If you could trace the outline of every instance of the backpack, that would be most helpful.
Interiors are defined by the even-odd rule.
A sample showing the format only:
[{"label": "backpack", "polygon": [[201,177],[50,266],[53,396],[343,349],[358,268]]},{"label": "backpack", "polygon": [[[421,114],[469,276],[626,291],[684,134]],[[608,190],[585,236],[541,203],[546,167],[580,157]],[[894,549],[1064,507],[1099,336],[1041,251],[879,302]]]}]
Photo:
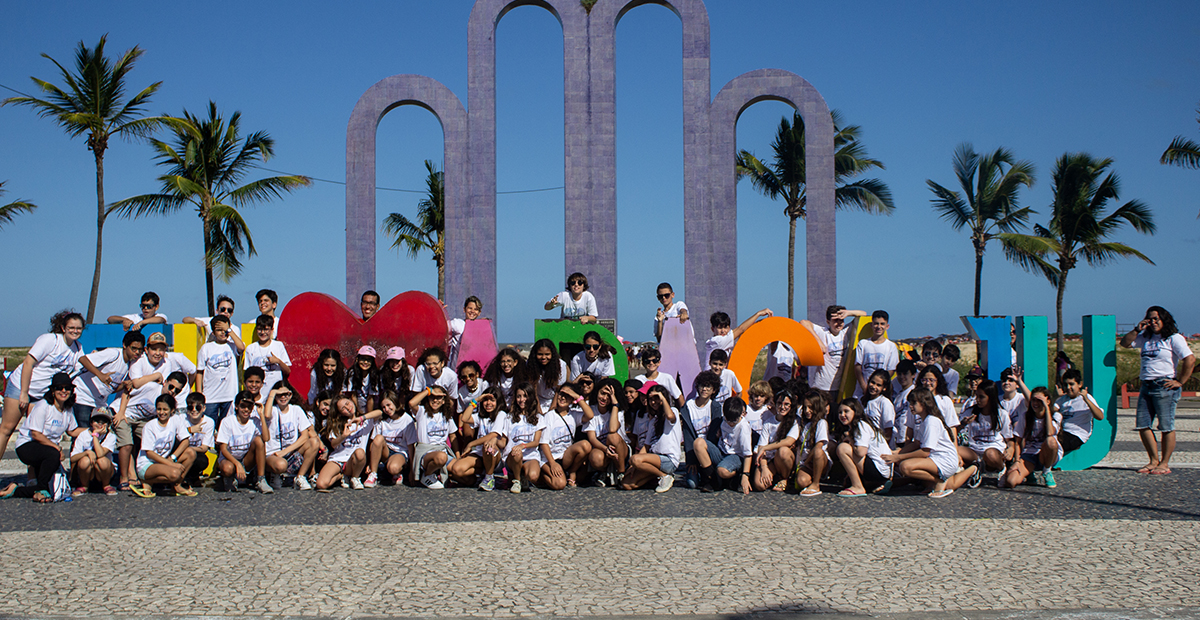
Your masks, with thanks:
[{"label": "backpack", "polygon": [[53,475],[49,490],[53,502],[58,502],[72,499],[72,491],[67,473],[60,464],[59,470]]}]

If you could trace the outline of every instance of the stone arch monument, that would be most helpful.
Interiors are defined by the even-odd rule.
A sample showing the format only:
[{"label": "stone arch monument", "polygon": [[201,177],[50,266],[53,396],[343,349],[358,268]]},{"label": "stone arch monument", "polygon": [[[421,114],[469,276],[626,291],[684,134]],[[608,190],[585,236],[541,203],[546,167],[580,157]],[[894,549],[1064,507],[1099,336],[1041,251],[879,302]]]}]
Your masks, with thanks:
[{"label": "stone arch monument", "polygon": [[699,340],[709,336],[708,314],[720,309],[737,318],[736,184],[734,165],[737,119],[746,108],[760,100],[777,100],[792,104],[806,121],[808,172],[807,259],[807,304],[809,316],[823,316],[824,308],[836,301],[836,264],[832,124],[823,97],[802,77],[783,70],[757,70],[734,78],[711,99],[709,18],[703,0],[599,0],[587,11],[578,0],[477,0],[470,14],[468,28],[468,108],[438,81],[418,75],[397,75],[381,81],[366,91],[355,107],[347,131],[347,304],[354,306],[362,292],[375,285],[375,130],[384,113],[399,105],[414,104],[433,111],[445,132],[446,241],[446,293],[451,313],[461,314],[457,301],[474,294],[494,309],[496,301],[496,26],[508,11],[521,6],[539,6],[551,12],[562,26],[564,42],[564,129],[565,229],[565,273],[586,272],[603,316],[616,317],[617,297],[615,109],[615,30],[623,14],[643,4],[659,4],[679,15],[683,27],[684,245],[709,250],[685,254],[685,297],[696,319],[694,326]]}]

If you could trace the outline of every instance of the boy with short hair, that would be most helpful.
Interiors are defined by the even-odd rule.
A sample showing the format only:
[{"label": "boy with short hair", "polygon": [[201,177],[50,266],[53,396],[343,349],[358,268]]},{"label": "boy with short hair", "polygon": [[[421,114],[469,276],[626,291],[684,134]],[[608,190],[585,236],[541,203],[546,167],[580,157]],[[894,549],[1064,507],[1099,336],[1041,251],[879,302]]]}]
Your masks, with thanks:
[{"label": "boy with short hair", "polygon": [[731,399],[726,401],[722,408],[722,422],[718,425],[711,425],[708,438],[701,438],[705,443],[702,450],[698,440],[695,449],[695,454],[701,466],[702,480],[701,492],[708,493],[721,490],[725,483],[736,476],[740,477],[740,487],[743,493],[748,495],[751,489],[750,478],[753,453],[753,433],[745,417],[746,405],[741,399]]},{"label": "boy with short hair", "polygon": [[806,319],[798,321],[814,335],[824,350],[824,365],[813,369],[810,375],[810,383],[813,388],[821,390],[826,393],[832,403],[837,403],[837,394],[842,384],[843,363],[844,355],[856,330],[846,329],[846,320],[850,318],[866,316],[866,312],[859,310],[848,310],[843,306],[835,304],[827,307],[825,315],[826,327],[819,326]]},{"label": "boy with short hair", "polygon": [[895,413],[893,430],[889,448],[895,450],[908,442],[908,436],[909,419],[912,414],[907,398],[909,394],[915,387],[915,379],[918,372],[916,363],[908,358],[899,361],[896,367],[896,381],[899,389],[894,390],[894,395],[892,400]]},{"label": "boy with short hair", "polygon": [[685,303],[681,301],[676,301],[672,286],[667,282],[661,282],[656,289],[657,299],[662,306],[656,312],[654,332],[656,340],[661,341],[662,328],[667,319],[677,318],[680,323],[686,322],[689,317],[688,309]]},{"label": "boy with short hair", "polygon": [[375,290],[367,290],[362,295],[360,299],[360,310],[364,321],[370,319],[380,308],[381,297]]},{"label": "boy with short hair", "polygon": [[[273,339],[275,319],[272,315],[262,314],[256,320],[255,333],[256,341],[246,346],[243,358],[243,369],[254,367],[261,367],[265,374],[263,378],[264,384],[269,392],[278,382],[287,378],[290,374],[290,357],[283,343]],[[265,395],[259,395],[259,403],[263,402]]]},{"label": "boy with short hair", "polygon": [[709,356],[710,370],[720,378],[720,387],[712,399],[721,407],[727,399],[739,396],[743,388],[734,372],[727,368],[728,356],[724,350],[718,349],[713,351]]},{"label": "boy with short hair", "polygon": [[[1104,420],[1104,412],[1083,385],[1082,374],[1078,369],[1071,368],[1063,373],[1064,394],[1056,399],[1055,410],[1062,414],[1063,422],[1058,437],[1065,456],[1078,449],[1089,440],[1093,427],[1093,420]],[[1047,486],[1051,486],[1052,478],[1047,477]]]},{"label": "boy with short hair", "polygon": [[97,407],[106,405],[109,396],[116,391],[132,389],[132,382],[127,381],[130,366],[143,355],[146,339],[139,331],[131,331],[126,333],[122,340],[122,348],[99,349],[80,358],[78,363],[84,370],[74,378],[75,392],[74,414],[79,427],[86,428],[89,423],[93,410]]},{"label": "boy with short hair", "polygon": [[106,495],[117,495],[117,490],[110,484],[115,471],[112,457],[116,449],[116,435],[110,432],[112,416],[108,407],[100,407],[91,413],[89,430],[80,434],[75,438],[70,455],[71,471],[71,480],[75,487],[73,497],[87,494],[92,483],[98,484]]},{"label": "boy with short hair", "polygon": [[265,382],[265,370],[258,366],[251,366],[245,370],[243,377],[243,388],[248,392],[256,399],[256,413],[261,414],[262,410],[262,406],[265,402],[266,394],[263,389]]},{"label": "boy with short hair", "polygon": [[152,291],[142,294],[140,305],[140,312],[126,315],[115,315],[108,317],[107,324],[123,324],[125,331],[136,331],[149,324],[165,324],[169,322],[166,316],[157,312],[160,300],[158,295]]},{"label": "boy with short hair", "polygon": [[897,347],[886,335],[889,325],[889,314],[883,310],[877,310],[872,313],[872,323],[873,337],[869,340],[860,340],[856,348],[855,356],[855,372],[857,385],[854,397],[860,399],[866,387],[867,380],[874,371],[881,369],[891,372],[896,368],[899,362],[899,352]]},{"label": "boy with short hair", "polygon": [[185,482],[192,487],[200,486],[200,476],[207,467],[208,463],[207,454],[211,451],[215,451],[215,425],[212,419],[205,415],[205,396],[199,392],[190,392],[186,398],[186,408],[183,414],[189,434],[189,447],[194,456],[191,467],[185,475]]},{"label": "boy with short hair", "polygon": [[205,414],[217,424],[228,414],[237,391],[237,364],[238,351],[229,338],[231,324],[228,318],[220,315],[211,318],[213,341],[204,344],[200,349],[197,356],[196,382],[206,399],[206,409]]},{"label": "boy with short hair", "polygon": [[[211,330],[211,321],[213,317],[183,317],[182,323],[195,325],[204,331],[207,335],[206,343],[213,341]],[[232,327],[232,315],[234,311],[235,303],[231,298],[225,295],[220,295],[217,299],[217,306],[216,311],[218,315],[223,315],[230,320]],[[244,351],[245,346],[236,330],[230,332],[230,339],[240,352]]]},{"label": "boy with short hair", "polygon": [[224,481],[224,490],[228,492],[237,492],[239,484],[248,482],[247,467],[254,467],[257,475],[256,489],[263,494],[269,494],[274,492],[265,477],[265,444],[263,438],[263,430],[260,420],[252,415],[256,407],[254,396],[247,391],[236,393],[235,415],[225,416],[220,423],[216,439],[216,447],[219,455],[217,465]]},{"label": "boy with short hair", "polygon": [[712,398],[720,388],[721,380],[717,374],[710,370],[699,373],[696,378],[694,396],[686,402],[684,407],[680,409],[682,423],[683,445],[685,449],[685,462],[687,466],[686,484],[690,488],[695,488],[699,483],[699,469],[702,465],[697,456],[699,450],[707,450],[705,439],[714,416],[714,402]]},{"label": "boy with short hair", "polygon": [[710,317],[710,324],[713,335],[705,343],[705,359],[710,358],[713,351],[720,349],[725,352],[726,356],[730,355],[738,338],[752,325],[759,320],[773,315],[770,310],[764,308],[748,318],[736,327],[731,329],[731,321],[729,315],[720,311],[713,313]]},{"label": "boy with short hair", "polygon": [[[957,396],[960,377],[959,372],[952,367],[961,357],[960,349],[955,344],[948,344],[941,350],[940,366],[947,384],[948,390],[952,396]],[[975,388],[971,388],[972,395]]]}]

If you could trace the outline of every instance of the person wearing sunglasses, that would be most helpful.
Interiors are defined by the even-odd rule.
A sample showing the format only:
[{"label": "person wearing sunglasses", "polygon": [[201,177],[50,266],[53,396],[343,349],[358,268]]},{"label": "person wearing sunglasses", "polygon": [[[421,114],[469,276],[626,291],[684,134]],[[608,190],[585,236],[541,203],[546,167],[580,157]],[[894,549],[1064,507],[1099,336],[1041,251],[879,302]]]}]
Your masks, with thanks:
[{"label": "person wearing sunglasses", "polygon": [[588,281],[584,274],[576,272],[568,276],[566,290],[557,294],[544,304],[544,309],[548,311],[561,306],[560,319],[575,319],[583,323],[593,323],[597,321],[598,312],[595,298],[588,290]]},{"label": "person wearing sunglasses", "polygon": [[75,439],[83,430],[77,426],[72,407],[75,399],[74,386],[69,374],[57,373],[53,377],[44,399],[34,404],[18,432],[16,443],[16,453],[19,460],[34,469],[35,481],[33,485],[23,486],[13,482],[0,492],[0,497],[5,499],[13,497],[32,498],[41,504],[53,501],[51,485],[54,475],[61,466],[62,455],[59,443],[64,433]]},{"label": "person wearing sunglasses", "polygon": [[184,413],[175,415],[184,417],[189,435],[188,443],[193,455],[192,465],[185,475],[185,483],[192,488],[200,486],[200,476],[208,465],[208,452],[215,452],[215,424],[213,420],[205,415],[206,403],[204,395],[199,392],[187,393]]},{"label": "person wearing sunglasses", "polygon": [[612,357],[612,350],[608,345],[604,344],[599,333],[595,331],[590,331],[585,334],[583,341],[584,350],[574,356],[571,361],[570,368],[572,381],[576,381],[584,371],[590,371],[595,377],[602,378],[616,375],[615,364]]},{"label": "person wearing sunglasses", "polygon": [[[206,342],[214,342],[211,326],[211,322],[214,317],[210,316],[208,317],[184,317],[181,322],[185,324],[192,324],[203,330],[202,334],[207,334],[207,338]],[[220,295],[217,299],[216,316],[221,315],[228,319],[232,326],[232,315],[234,311],[235,305],[234,301],[226,295]],[[229,334],[229,341],[232,342],[239,352],[244,351],[246,347],[237,332],[239,330],[231,330]]]},{"label": "person wearing sunglasses", "polygon": [[658,302],[663,306],[656,311],[656,316],[654,332],[656,340],[661,341],[662,329],[664,324],[668,319],[677,318],[681,324],[689,320],[689,309],[683,301],[675,301],[675,295],[671,283],[663,282],[658,285],[656,292]]},{"label": "person wearing sunglasses", "polygon": [[108,317],[107,322],[111,324],[122,324],[126,331],[136,331],[149,324],[169,324],[168,318],[164,315],[158,313],[158,309],[160,300],[158,295],[152,291],[142,294],[140,305],[140,312],[126,315],[115,315]]}]

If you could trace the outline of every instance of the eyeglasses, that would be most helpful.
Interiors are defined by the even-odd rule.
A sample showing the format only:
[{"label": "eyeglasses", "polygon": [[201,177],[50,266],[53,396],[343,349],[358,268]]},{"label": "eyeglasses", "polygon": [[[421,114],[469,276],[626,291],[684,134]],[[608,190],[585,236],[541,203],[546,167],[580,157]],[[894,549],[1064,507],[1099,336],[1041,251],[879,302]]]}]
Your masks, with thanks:
[{"label": "eyeglasses", "polygon": [[151,309],[157,306],[155,304],[147,303],[141,303],[140,306],[143,309]]},{"label": "eyeglasses", "polygon": [[669,298],[672,294],[673,293],[667,293],[663,294],[658,294],[657,297],[659,299],[665,299]]},{"label": "eyeglasses", "polygon": [[361,305],[374,307],[379,306],[379,302],[377,301],[363,301],[362,300]]},{"label": "eyeglasses", "polygon": [[202,404],[195,404],[193,405],[188,405],[186,410],[193,411],[204,411],[206,407]]},{"label": "eyeglasses", "polygon": [[584,347],[587,350],[599,350],[601,346],[602,345],[595,345],[585,344]]}]

